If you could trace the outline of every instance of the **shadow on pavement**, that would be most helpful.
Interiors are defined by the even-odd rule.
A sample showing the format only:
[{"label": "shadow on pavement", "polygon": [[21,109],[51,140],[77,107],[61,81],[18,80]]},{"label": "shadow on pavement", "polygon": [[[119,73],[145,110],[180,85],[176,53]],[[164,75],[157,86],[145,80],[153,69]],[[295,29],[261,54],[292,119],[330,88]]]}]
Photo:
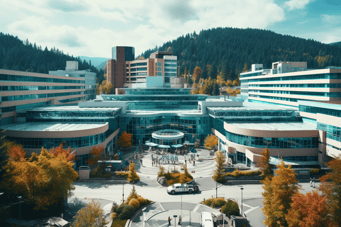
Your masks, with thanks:
[{"label": "shadow on pavement", "polygon": [[105,184],[105,180],[104,179],[102,184],[102,182],[86,182],[78,181],[73,183],[73,185],[78,186],[83,186],[94,189],[99,188],[103,188],[104,186],[104,188],[108,187],[109,184]]},{"label": "shadow on pavement", "polygon": [[82,201],[77,198],[76,198],[71,201],[73,202],[69,202],[67,207],[66,208],[63,213],[65,213],[64,214],[63,218],[67,221],[72,223],[74,219],[74,217],[80,209],[81,209],[87,205],[88,204]]}]

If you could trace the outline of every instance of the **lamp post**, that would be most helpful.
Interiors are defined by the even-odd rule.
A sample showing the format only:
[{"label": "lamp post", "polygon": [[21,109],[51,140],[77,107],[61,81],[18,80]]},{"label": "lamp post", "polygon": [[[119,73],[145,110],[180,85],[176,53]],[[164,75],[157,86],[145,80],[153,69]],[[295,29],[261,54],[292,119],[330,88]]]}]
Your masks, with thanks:
[{"label": "lamp post", "polygon": [[218,188],[217,187],[217,181],[216,184],[216,199],[217,197],[217,192]]},{"label": "lamp post", "polygon": [[17,198],[19,199],[19,220],[21,220],[21,200],[22,196],[18,196]]},{"label": "lamp post", "polygon": [[122,197],[123,197],[122,201],[123,201],[122,203],[124,203],[124,188],[124,184],[123,184]]},{"label": "lamp post", "polygon": [[175,227],[176,227],[176,219],[177,215],[173,215],[175,224]]},{"label": "lamp post", "polygon": [[243,217],[243,206],[242,208],[243,204],[243,189],[244,189],[242,185],[240,189],[241,191],[241,214]]}]

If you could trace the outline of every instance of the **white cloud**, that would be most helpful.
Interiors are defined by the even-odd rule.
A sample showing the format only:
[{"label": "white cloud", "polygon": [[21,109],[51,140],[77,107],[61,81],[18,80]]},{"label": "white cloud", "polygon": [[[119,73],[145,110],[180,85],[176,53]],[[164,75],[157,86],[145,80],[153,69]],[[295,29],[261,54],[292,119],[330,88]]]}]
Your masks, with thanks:
[{"label": "white cloud", "polygon": [[323,23],[331,25],[335,25],[341,23],[341,16],[337,15],[338,16],[334,15],[327,15],[323,14],[325,15],[321,15],[322,21]]},{"label": "white cloud", "polygon": [[[25,9],[31,11],[34,6],[42,12],[16,19],[13,15],[12,23],[6,26],[6,31],[23,39],[28,38],[30,42],[35,42],[41,46],[55,47],[76,56],[80,55],[104,57],[111,57],[111,47],[121,45],[136,46],[136,55],[146,50],[183,35],[194,31],[198,33],[203,29],[219,27],[260,28],[264,29],[268,26],[285,19],[284,10],[272,0],[209,0],[194,0],[184,1],[180,0],[168,1],[137,0],[125,1],[114,0],[110,1],[98,0],[100,1],[86,0],[82,1],[83,7],[78,0],[64,0],[57,3],[36,0],[32,0],[32,7]],[[65,24],[61,22],[60,18],[67,18],[71,15],[79,20]],[[82,19],[93,22],[92,26],[88,23],[82,21]]]},{"label": "white cloud", "polygon": [[290,0],[286,2],[285,3],[284,5],[290,10],[301,9],[305,8],[305,6],[311,2],[313,1],[311,0]]}]

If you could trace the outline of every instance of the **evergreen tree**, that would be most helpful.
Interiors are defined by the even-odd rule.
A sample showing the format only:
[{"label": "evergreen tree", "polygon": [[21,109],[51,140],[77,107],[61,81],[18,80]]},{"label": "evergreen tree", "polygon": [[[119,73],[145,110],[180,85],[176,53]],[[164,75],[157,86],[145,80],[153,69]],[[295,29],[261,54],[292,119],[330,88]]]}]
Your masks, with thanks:
[{"label": "evergreen tree", "polygon": [[205,63],[202,69],[201,78],[203,79],[207,79],[208,77],[206,64],[205,66]]},{"label": "evergreen tree", "polygon": [[212,80],[217,79],[217,68],[215,64],[213,64],[210,70],[209,75],[209,76]]},{"label": "evergreen tree", "polygon": [[213,84],[213,88],[212,95],[215,96],[219,96],[220,94],[219,87],[220,86],[216,83]]}]

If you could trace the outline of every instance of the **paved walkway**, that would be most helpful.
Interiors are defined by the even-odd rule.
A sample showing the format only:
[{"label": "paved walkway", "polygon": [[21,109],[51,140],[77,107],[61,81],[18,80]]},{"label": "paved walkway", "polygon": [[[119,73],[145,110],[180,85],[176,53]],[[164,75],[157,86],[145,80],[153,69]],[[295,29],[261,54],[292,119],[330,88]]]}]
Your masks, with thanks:
[{"label": "paved walkway", "polygon": [[[130,226],[133,227],[143,226],[147,227],[168,226],[168,217],[171,217],[171,226],[175,226],[175,220],[176,222],[176,226],[200,226],[200,218],[201,212],[209,212],[214,213],[218,215],[220,212],[214,209],[201,204],[190,203],[168,202],[163,202],[161,203],[157,202],[146,208],[146,210],[142,212],[132,221]],[[180,225],[178,225],[179,216],[183,217]],[[175,215],[178,217],[174,218],[174,216]]]}]

